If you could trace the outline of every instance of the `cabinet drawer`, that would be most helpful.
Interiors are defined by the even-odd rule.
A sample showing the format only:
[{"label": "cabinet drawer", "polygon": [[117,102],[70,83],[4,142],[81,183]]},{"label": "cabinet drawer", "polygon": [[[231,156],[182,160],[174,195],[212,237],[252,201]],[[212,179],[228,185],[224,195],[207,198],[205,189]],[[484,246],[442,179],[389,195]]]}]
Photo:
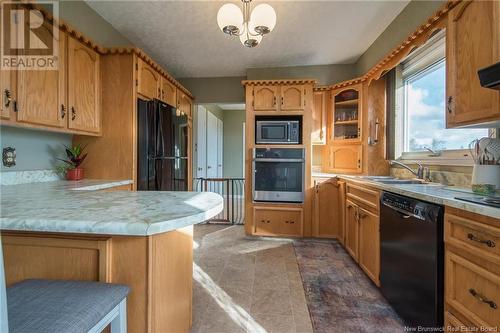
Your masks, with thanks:
[{"label": "cabinet drawer", "polygon": [[302,236],[302,208],[278,208],[258,207],[254,207],[254,232],[256,235],[279,236]]},{"label": "cabinet drawer", "polygon": [[375,212],[379,212],[379,200],[380,194],[378,191],[366,188],[361,185],[349,183],[347,183],[346,188],[346,193],[347,197],[353,199],[358,203],[363,205],[375,211]]},{"label": "cabinet drawer", "polygon": [[496,327],[500,326],[500,309],[498,308],[500,300],[500,276],[490,272],[479,266],[449,251],[447,251],[445,260],[446,294],[445,298],[447,303],[457,310],[474,325],[486,327]]},{"label": "cabinet drawer", "polygon": [[449,244],[462,248],[470,253],[500,265],[500,229],[465,218],[456,216],[451,214],[445,214],[445,241]]}]

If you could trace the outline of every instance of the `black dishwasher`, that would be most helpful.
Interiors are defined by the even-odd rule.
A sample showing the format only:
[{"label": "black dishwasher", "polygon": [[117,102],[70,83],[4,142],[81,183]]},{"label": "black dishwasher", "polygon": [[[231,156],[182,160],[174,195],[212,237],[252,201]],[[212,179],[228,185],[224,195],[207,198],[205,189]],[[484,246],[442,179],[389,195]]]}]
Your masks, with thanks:
[{"label": "black dishwasher", "polygon": [[381,197],[380,214],[380,236],[381,240],[380,259],[380,271],[381,291],[390,304],[407,325],[413,327],[443,327],[444,268],[443,207],[438,205],[425,202],[388,192],[383,192]]}]

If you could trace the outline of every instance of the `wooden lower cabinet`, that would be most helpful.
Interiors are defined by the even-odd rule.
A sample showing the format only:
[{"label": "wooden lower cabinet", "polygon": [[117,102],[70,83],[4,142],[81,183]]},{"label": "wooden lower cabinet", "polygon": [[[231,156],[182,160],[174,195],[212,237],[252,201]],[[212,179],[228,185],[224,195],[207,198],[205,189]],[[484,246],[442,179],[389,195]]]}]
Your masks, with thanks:
[{"label": "wooden lower cabinet", "polygon": [[359,245],[358,262],[360,266],[364,271],[376,285],[380,285],[380,244],[379,215],[373,213],[358,206],[359,224],[359,239],[358,241]]},{"label": "wooden lower cabinet", "polygon": [[357,184],[346,183],[345,225],[345,247],[347,251],[359,265],[371,280],[378,286],[380,285],[380,218],[378,204],[379,193],[373,189],[365,188]]},{"label": "wooden lower cabinet", "polygon": [[345,228],[345,247],[348,253],[352,256],[355,261],[358,261],[358,237],[359,233],[358,212],[358,206],[351,201],[346,199]]},{"label": "wooden lower cabinet", "polygon": [[255,235],[270,236],[302,236],[303,232],[302,230],[303,220],[303,208],[267,207],[263,207],[255,206],[253,209],[254,229],[253,231]]},{"label": "wooden lower cabinet", "polygon": [[340,181],[336,178],[329,179],[316,179],[314,182],[313,225],[312,229],[313,237],[324,238],[335,238],[343,241],[344,235],[344,216],[343,203],[344,197],[342,192],[345,188],[345,182]]},{"label": "wooden lower cabinet", "polygon": [[477,331],[497,331],[500,327],[500,254],[498,250],[500,231],[500,219],[492,218],[458,210],[454,208],[445,207],[445,304],[445,321],[454,327],[458,325],[471,327]]},{"label": "wooden lower cabinet", "polygon": [[450,312],[446,311],[445,310],[444,319],[444,324],[445,332],[462,332],[466,331],[465,328],[468,327],[464,324],[452,314]]},{"label": "wooden lower cabinet", "polygon": [[2,232],[2,237],[5,266],[6,286],[29,278],[83,280],[120,283],[131,287],[127,300],[127,329],[131,333],[189,332],[191,324],[193,264],[193,226],[164,233],[148,236],[108,236],[14,232]]}]

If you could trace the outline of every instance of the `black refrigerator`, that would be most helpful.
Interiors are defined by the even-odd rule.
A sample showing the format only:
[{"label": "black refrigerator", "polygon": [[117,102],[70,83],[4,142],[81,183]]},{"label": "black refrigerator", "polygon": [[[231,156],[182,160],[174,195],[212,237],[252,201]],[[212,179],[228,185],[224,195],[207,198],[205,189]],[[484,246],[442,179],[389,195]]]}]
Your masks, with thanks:
[{"label": "black refrigerator", "polygon": [[137,166],[137,189],[147,191],[186,191],[188,187],[187,163],[188,133],[188,121],[187,116],[181,115],[175,107],[158,100],[147,101],[138,99],[137,118],[138,129]]}]

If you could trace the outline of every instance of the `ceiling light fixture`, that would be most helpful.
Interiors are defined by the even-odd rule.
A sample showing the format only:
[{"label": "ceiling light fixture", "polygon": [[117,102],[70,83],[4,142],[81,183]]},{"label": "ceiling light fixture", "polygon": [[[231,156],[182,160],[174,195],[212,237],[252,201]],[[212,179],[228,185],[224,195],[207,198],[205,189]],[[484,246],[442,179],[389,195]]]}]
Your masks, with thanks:
[{"label": "ceiling light fixture", "polygon": [[276,24],[276,14],[273,8],[267,4],[258,4],[251,12],[250,7],[251,0],[241,0],[243,4],[243,10],[233,3],[224,4],[219,10],[217,16],[217,22],[221,30],[225,33],[232,36],[239,36],[241,43],[245,46],[251,48],[257,46],[261,41],[263,36],[271,32],[274,28]]}]

